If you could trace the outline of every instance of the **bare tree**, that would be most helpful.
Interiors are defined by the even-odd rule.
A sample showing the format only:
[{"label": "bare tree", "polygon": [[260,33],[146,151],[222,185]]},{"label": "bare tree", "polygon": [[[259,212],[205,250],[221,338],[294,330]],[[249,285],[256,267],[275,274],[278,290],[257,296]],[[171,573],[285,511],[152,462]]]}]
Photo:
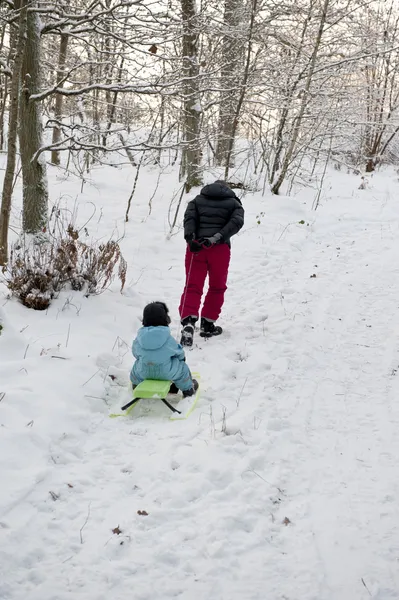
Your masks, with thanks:
[{"label": "bare tree", "polygon": [[218,165],[225,166],[232,155],[231,149],[234,143],[234,119],[232,115],[236,115],[240,97],[242,74],[243,53],[245,46],[242,29],[246,28],[244,3],[240,0],[225,0],[223,29],[220,84],[219,114],[215,160]]},{"label": "bare tree", "polygon": [[201,109],[199,75],[200,69],[198,57],[197,42],[199,34],[199,20],[196,10],[196,0],[181,0],[183,34],[182,49],[182,65],[183,75],[182,80],[184,145],[182,154],[181,177],[186,176],[186,182],[185,186],[187,192],[193,187],[201,185],[202,181],[201,160],[200,128],[202,108]]},{"label": "bare tree", "polygon": [[0,221],[0,265],[6,265],[8,258],[8,235],[10,216],[12,198],[13,182],[15,173],[16,157],[17,153],[18,121],[20,86],[20,76],[23,60],[27,26],[27,8],[28,0],[16,0],[19,4],[18,8],[19,12],[18,21],[18,38],[14,50],[14,64],[13,62],[10,96],[8,136],[8,144],[7,161],[3,185]]},{"label": "bare tree", "polygon": [[30,1],[27,15],[26,42],[24,48],[21,75],[21,86],[19,132],[21,162],[22,168],[23,190],[23,230],[27,233],[36,234],[45,230],[47,221],[48,191],[46,167],[44,155],[36,155],[43,145],[42,136],[42,128],[40,104],[31,100],[31,96],[39,91],[40,87],[41,64],[40,55],[40,22],[38,14],[34,9],[38,7],[36,2]]},{"label": "bare tree", "polygon": [[[66,169],[74,167],[84,180],[91,165],[114,160],[116,151],[139,170],[147,164],[175,164],[179,158],[186,191],[202,183],[204,166],[224,166],[226,179],[235,165],[238,174],[255,172],[277,194],[288,180],[288,191],[301,174],[317,177],[316,165],[334,155],[355,153],[365,168],[372,170],[385,154],[394,158],[398,136],[399,86],[399,11],[394,0],[253,0],[170,0],[166,3],[141,0],[72,0],[52,1],[24,0],[27,4],[27,39],[20,70],[20,109],[19,130],[23,185],[23,227],[35,234],[46,226],[47,193],[45,157],[51,152],[52,163],[59,164],[62,152],[67,153]],[[0,119],[9,117],[10,125],[16,123],[13,99],[7,91],[15,84],[11,48],[18,30],[20,0],[0,4],[0,76],[4,91],[0,97]],[[11,125],[6,190],[17,152]],[[42,111],[46,114],[48,134],[43,144],[40,120]]]},{"label": "bare tree", "polygon": [[[313,47],[312,53],[310,57],[309,66],[301,96],[297,113],[295,117],[293,129],[290,140],[286,149],[280,172],[277,178],[273,183],[271,189],[274,194],[278,194],[286,175],[295,150],[305,112],[309,102],[309,92],[316,65],[316,62],[326,22],[328,8],[331,0],[324,0],[319,18],[318,28]],[[311,6],[314,0],[310,0]]]},{"label": "bare tree", "polygon": [[[2,5],[0,7],[0,19],[1,23],[0,36],[0,149],[4,149],[5,135],[5,130],[4,126],[5,120],[5,112],[9,91],[9,82],[11,75],[10,67],[9,66],[11,58],[10,51],[7,53],[6,45],[7,23],[7,18],[11,7]],[[10,35],[10,50],[15,47],[15,28],[13,28]]]},{"label": "bare tree", "polygon": [[366,172],[372,172],[378,162],[382,157],[399,130],[395,117],[399,114],[399,59],[398,52],[387,53],[378,51],[391,47],[393,42],[399,38],[399,14],[396,9],[396,3],[392,0],[387,6],[368,7],[360,16],[361,35],[363,39],[363,45],[368,50],[374,50],[373,55],[367,60],[360,63],[366,86],[364,95],[362,94],[365,112],[365,125],[363,129],[363,155],[366,162]]},{"label": "bare tree", "polygon": [[[56,165],[60,165],[60,153],[57,147],[61,140],[61,136],[60,121],[62,120],[63,112],[63,95],[59,93],[55,96],[54,118],[55,124],[54,122],[52,141],[53,149],[51,153],[51,162]],[[61,34],[60,39],[60,45],[57,72],[57,87],[62,88],[64,83],[65,69],[69,36],[65,34]]]}]

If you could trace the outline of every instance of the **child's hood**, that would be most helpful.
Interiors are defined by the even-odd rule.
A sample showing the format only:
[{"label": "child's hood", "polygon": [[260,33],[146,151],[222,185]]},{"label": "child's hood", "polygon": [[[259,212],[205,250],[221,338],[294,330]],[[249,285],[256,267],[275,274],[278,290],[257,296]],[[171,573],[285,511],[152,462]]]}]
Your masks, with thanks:
[{"label": "child's hood", "polygon": [[138,343],[146,350],[156,350],[162,347],[167,341],[170,336],[170,332],[169,327],[165,326],[157,326],[155,327],[151,326],[149,327],[143,327],[138,331],[137,338]]}]

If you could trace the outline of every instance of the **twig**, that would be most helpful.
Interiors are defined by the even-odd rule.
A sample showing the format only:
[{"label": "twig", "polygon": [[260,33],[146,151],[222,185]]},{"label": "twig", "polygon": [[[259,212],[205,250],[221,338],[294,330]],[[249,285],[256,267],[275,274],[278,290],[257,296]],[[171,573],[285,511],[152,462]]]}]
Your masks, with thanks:
[{"label": "twig", "polygon": [[73,558],[73,556],[70,556],[70,557],[64,560],[62,564],[66,563],[67,562]]},{"label": "twig", "polygon": [[287,230],[291,225],[294,225],[294,223],[291,223],[291,222],[287,224],[283,229],[277,241],[280,241],[283,236]]},{"label": "twig", "polygon": [[221,432],[226,435],[227,435],[227,417],[226,415],[227,411],[226,407],[222,406],[222,417]]},{"label": "twig", "polygon": [[[180,208],[182,200],[185,190],[185,184],[184,182],[181,189],[181,193],[178,201],[177,206],[173,220],[171,225],[170,226],[170,230],[169,234],[170,236],[176,224],[178,215]],[[170,213],[171,205],[170,205],[169,209],[169,213]]]},{"label": "twig", "polygon": [[125,222],[129,222],[129,214],[131,206],[131,203],[135,193],[140,172],[144,157],[144,153],[143,153],[140,159],[139,166],[138,164],[137,169],[133,185],[133,188],[128,200],[125,216]]},{"label": "twig", "polygon": [[67,358],[61,356],[57,356],[53,355],[50,357],[54,359],[67,360]]},{"label": "twig", "polygon": [[66,347],[68,347],[68,346],[70,335],[71,324],[69,324],[68,329],[67,337],[66,342]]},{"label": "twig", "polygon": [[371,598],[372,594],[366,584],[363,578],[361,578],[361,580],[364,586],[368,593],[369,593],[369,594]]},{"label": "twig", "polygon": [[262,421],[262,419],[260,417],[254,416],[254,430],[258,430]]},{"label": "twig", "polygon": [[104,375],[103,381],[105,382],[108,376],[110,367],[111,366],[107,367],[107,369]]},{"label": "twig", "polygon": [[82,387],[83,387],[93,379],[97,374],[98,373],[100,372],[100,369],[98,369],[83,385],[82,383]]},{"label": "twig", "polygon": [[281,495],[285,495],[285,492],[279,487],[274,484],[273,484],[264,478],[258,473],[252,469],[249,469],[243,472],[249,472],[254,474],[263,481],[269,485],[276,488]]},{"label": "twig", "polygon": [[240,392],[239,396],[236,403],[237,408],[238,408],[240,403],[241,397],[247,382],[248,378],[248,376],[245,380]]},{"label": "twig", "polygon": [[88,513],[85,521],[83,525],[80,530],[80,539],[82,545],[83,543],[83,536],[82,534],[83,530],[87,524],[88,521],[90,516],[90,513],[91,501],[88,506]]},{"label": "twig", "polygon": [[5,395],[5,392],[1,392],[0,395],[0,402],[4,399]]},{"label": "twig", "polygon": [[112,351],[114,351],[116,345],[118,344],[118,348],[120,348],[121,345],[125,345],[129,350],[129,345],[119,336],[117,336],[113,346]]},{"label": "twig", "polygon": [[252,469],[250,469],[245,472],[249,472],[255,474],[255,475],[266,483],[272,486],[274,484],[272,484],[267,480],[265,479],[255,471]]},{"label": "twig", "polygon": [[28,344],[25,350],[24,357],[24,359],[26,359],[27,353],[30,345]]},{"label": "twig", "polygon": [[148,216],[150,216],[152,212],[152,202],[155,196],[158,189],[160,180],[162,175],[162,171],[159,171],[157,181],[156,186],[149,200],[148,205],[149,209]]}]

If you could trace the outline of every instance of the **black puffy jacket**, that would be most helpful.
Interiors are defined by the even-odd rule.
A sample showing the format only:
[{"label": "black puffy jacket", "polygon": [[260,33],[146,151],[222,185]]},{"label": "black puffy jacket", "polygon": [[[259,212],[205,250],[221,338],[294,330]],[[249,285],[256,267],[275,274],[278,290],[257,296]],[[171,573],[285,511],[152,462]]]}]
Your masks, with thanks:
[{"label": "black puffy jacket", "polygon": [[204,187],[196,198],[188,203],[185,213],[184,220],[184,236],[187,241],[210,237],[218,233],[222,233],[222,239],[220,243],[226,243],[230,245],[230,238],[240,230],[244,223],[244,210],[240,201],[232,190],[228,187],[219,183],[214,183]]}]

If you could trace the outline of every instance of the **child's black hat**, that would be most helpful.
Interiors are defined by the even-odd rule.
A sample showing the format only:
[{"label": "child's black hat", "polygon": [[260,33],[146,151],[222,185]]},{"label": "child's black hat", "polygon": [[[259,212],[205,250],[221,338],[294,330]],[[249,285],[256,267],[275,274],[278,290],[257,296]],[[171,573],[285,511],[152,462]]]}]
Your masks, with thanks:
[{"label": "child's black hat", "polygon": [[165,303],[161,302],[152,302],[145,307],[143,313],[143,319],[142,323],[144,327],[157,326],[168,326],[171,322],[168,308]]}]

